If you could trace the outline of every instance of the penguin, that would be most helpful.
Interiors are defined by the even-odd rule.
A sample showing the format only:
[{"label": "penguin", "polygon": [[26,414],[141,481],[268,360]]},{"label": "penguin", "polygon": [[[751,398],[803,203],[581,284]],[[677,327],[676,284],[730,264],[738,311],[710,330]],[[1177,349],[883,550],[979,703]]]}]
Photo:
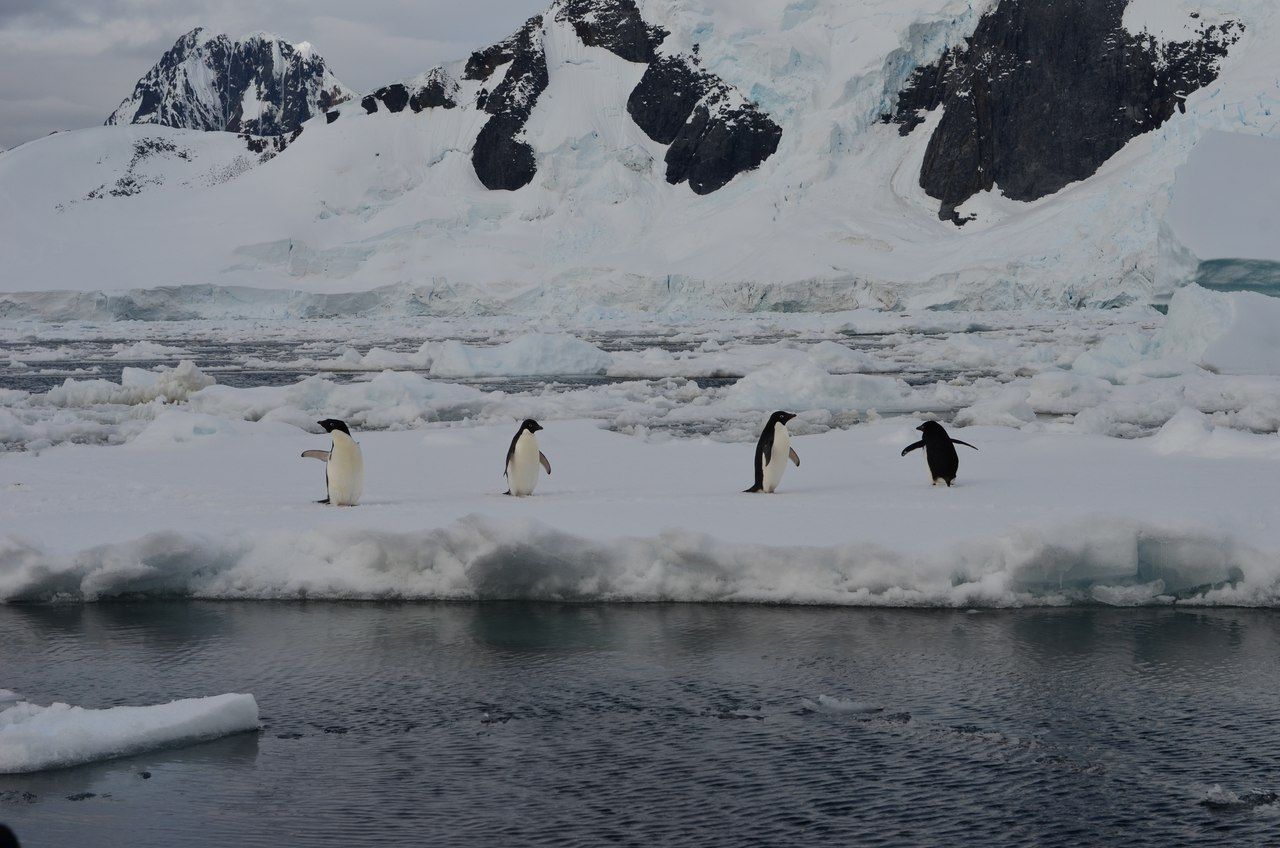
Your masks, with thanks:
[{"label": "penguin", "polygon": [[924,447],[931,482],[935,487],[940,481],[951,487],[958,471],[959,459],[953,445],[958,444],[978,450],[975,446],[963,441],[951,438],[942,425],[935,421],[928,421],[916,428],[923,436],[922,440],[912,444],[902,450],[901,456],[906,456],[909,452]]},{"label": "penguin", "polygon": [[507,479],[509,488],[504,494],[520,497],[532,494],[537,483],[539,475],[539,463],[549,476],[551,472],[551,465],[545,455],[541,453],[534,433],[543,429],[537,422],[527,418],[522,424],[513,438],[507,454],[504,475]]},{"label": "penguin", "polygon": [[332,435],[331,451],[309,450],[302,453],[301,457],[323,460],[326,464],[326,479],[327,497],[317,503],[339,506],[353,506],[358,503],[362,493],[364,478],[362,454],[358,445],[352,438],[345,422],[335,419],[327,419],[317,422],[324,430]]},{"label": "penguin", "polygon": [[795,450],[790,447],[790,435],[786,425],[796,415],[783,411],[776,411],[771,415],[760,436],[756,448],[754,460],[754,484],[745,492],[752,493],[773,493],[779,484],[786,466],[788,458],[799,468],[800,460]]}]

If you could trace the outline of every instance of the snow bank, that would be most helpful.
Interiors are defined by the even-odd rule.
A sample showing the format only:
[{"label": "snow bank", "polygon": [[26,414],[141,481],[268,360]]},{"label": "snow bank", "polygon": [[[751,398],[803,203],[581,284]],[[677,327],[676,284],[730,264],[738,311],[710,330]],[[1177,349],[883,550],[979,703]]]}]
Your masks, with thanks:
[{"label": "snow bank", "polygon": [[225,694],[211,697],[179,700],[152,706],[87,709],[58,702],[45,707],[23,701],[0,709],[0,773],[25,773],[132,755],[155,749],[188,744],[257,729],[259,719],[257,702],[251,694]]},{"label": "snow bank", "polygon": [[1277,560],[1227,537],[1126,520],[1047,522],[961,543],[933,556],[912,555],[867,542],[821,547],[733,543],[691,530],[668,530],[655,536],[600,540],[569,533],[530,519],[501,520],[474,514],[428,533],[363,530],[259,533],[237,541],[198,534],[156,533],[134,541],[98,546],[65,559],[34,548],[0,547],[0,600],[94,601],[122,596],[188,597],[212,599],[463,600],[756,603],[948,608],[1059,605],[1075,603],[1166,603],[1277,606],[1280,602],[1280,567]]}]

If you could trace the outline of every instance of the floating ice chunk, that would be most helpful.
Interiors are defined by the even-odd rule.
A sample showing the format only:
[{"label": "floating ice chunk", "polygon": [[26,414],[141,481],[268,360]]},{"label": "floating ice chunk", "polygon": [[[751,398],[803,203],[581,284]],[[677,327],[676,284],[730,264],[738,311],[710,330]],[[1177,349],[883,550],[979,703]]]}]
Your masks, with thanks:
[{"label": "floating ice chunk", "polygon": [[859,350],[855,350],[831,341],[823,341],[805,349],[805,353],[817,364],[832,373],[865,372],[885,370],[872,354]]},{"label": "floating ice chunk", "polygon": [[819,409],[837,412],[852,410],[895,409],[908,405],[912,390],[905,382],[887,376],[856,374],[832,374],[809,359],[782,361],[750,373],[726,391],[723,403],[731,409],[764,411],[786,409],[798,411]]},{"label": "floating ice chunk", "polygon": [[99,404],[137,405],[157,400],[175,402],[187,400],[191,394],[216,383],[215,379],[203,372],[190,360],[183,360],[173,368],[161,366],[155,371],[133,368],[123,368],[121,383],[117,384],[103,379],[81,381],[69,378],[60,386],[52,389],[45,395],[50,404],[65,407],[84,407]]},{"label": "floating ice chunk", "polygon": [[884,708],[874,704],[844,699],[823,694],[819,694],[814,700],[802,699],[802,706],[810,711],[834,714],[853,714],[868,715],[882,712]]},{"label": "floating ice chunk", "polygon": [[179,700],[152,706],[88,709],[57,702],[47,707],[21,701],[0,711],[0,773],[24,773],[131,755],[154,749],[193,743],[258,728],[258,705],[252,694],[234,694]]},{"label": "floating ice chunk", "polygon": [[1275,791],[1254,789],[1239,793],[1225,789],[1220,784],[1216,784],[1200,799],[1199,804],[1210,809],[1222,811],[1233,811],[1253,809],[1257,807],[1280,804],[1280,794]]},{"label": "floating ice chunk", "polygon": [[556,375],[594,375],[606,373],[612,362],[612,357],[600,348],[567,334],[535,334],[522,335],[507,343],[490,347],[471,346],[454,340],[443,342],[436,352],[431,368],[433,376],[451,378]]},{"label": "floating ice chunk", "polygon": [[113,353],[110,358],[114,360],[132,361],[149,360],[171,359],[190,354],[185,350],[178,347],[168,346],[147,340],[142,340],[129,344],[120,343],[112,346]]},{"label": "floating ice chunk", "polygon": [[971,426],[982,425],[1016,427],[1035,421],[1035,412],[1028,401],[1029,393],[1027,388],[1019,386],[1010,386],[994,397],[977,403],[958,412],[955,421],[959,426]]},{"label": "floating ice chunk", "polygon": [[1156,580],[1149,583],[1125,586],[1109,586],[1099,585],[1092,587],[1090,594],[1094,601],[1110,606],[1123,607],[1141,606],[1156,604],[1171,604],[1175,597],[1165,594],[1164,580]]}]

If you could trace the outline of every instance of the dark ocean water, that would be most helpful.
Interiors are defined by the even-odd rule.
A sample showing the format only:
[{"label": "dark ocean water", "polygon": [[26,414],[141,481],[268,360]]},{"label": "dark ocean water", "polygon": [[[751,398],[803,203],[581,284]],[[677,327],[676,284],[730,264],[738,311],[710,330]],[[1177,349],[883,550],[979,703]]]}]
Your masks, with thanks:
[{"label": "dark ocean water", "polygon": [[28,846],[425,845],[1268,845],[1280,838],[1280,614],[1263,611],[1116,610],[1084,608],[976,613],[697,605],[152,603],[0,607],[0,683],[34,701],[101,707],[234,692],[254,693],[264,718],[260,733],[31,776],[0,776],[0,815]]}]

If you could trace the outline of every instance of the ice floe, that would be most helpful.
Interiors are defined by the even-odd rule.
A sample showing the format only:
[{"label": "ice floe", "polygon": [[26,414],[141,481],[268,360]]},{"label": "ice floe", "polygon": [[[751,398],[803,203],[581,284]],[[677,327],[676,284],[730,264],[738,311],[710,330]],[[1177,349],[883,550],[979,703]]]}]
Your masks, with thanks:
[{"label": "ice floe", "polygon": [[165,704],[91,709],[60,703],[43,706],[23,701],[0,704],[0,773],[21,773],[66,767],[203,741],[258,728],[259,714],[254,696],[246,694],[227,694],[210,697],[176,700]]}]

